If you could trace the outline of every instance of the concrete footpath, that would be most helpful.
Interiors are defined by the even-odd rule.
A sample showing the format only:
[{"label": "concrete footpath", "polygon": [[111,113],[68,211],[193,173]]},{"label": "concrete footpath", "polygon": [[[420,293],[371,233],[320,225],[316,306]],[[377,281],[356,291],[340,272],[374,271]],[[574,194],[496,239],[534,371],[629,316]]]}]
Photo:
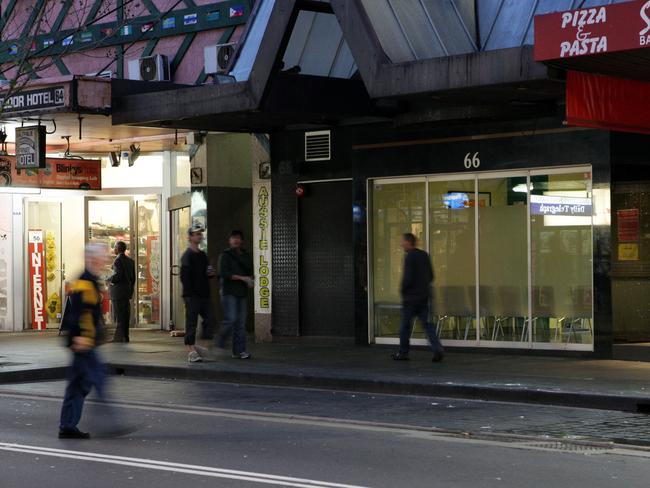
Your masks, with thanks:
[{"label": "concrete footpath", "polygon": [[[430,352],[413,350],[410,361],[394,362],[388,356],[393,349],[379,346],[362,347],[341,343],[319,344],[312,339],[283,340],[272,344],[250,344],[253,360],[239,360],[228,357],[208,362],[188,364],[182,338],[172,338],[167,333],[155,331],[132,331],[132,343],[126,347],[121,344],[108,344],[99,349],[113,373],[134,376],[199,380],[401,394],[411,394],[582,407],[650,413],[650,363],[641,362],[477,353],[449,352],[442,363],[432,363]],[[0,334],[0,386],[5,383],[63,379],[69,358],[60,338],[54,333]]]}]

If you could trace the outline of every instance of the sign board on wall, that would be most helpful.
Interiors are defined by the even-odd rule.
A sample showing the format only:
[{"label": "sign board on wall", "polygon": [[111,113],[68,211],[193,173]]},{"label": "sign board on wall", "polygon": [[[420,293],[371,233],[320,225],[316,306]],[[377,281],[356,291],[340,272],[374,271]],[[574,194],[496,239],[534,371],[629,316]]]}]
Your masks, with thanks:
[{"label": "sign board on wall", "polygon": [[576,10],[539,15],[535,17],[535,61],[545,61],[644,48],[650,47],[650,0],[637,0],[612,5],[591,7]]},{"label": "sign board on wall", "polygon": [[46,167],[45,152],[45,147],[46,131],[44,126],[37,126],[21,127],[15,129],[16,158],[15,165],[17,169],[37,169]]},{"label": "sign board on wall", "polygon": [[8,97],[0,97],[0,106],[3,106],[3,113],[9,113],[60,107],[65,105],[65,89],[62,85],[32,90],[26,90]]},{"label": "sign board on wall", "polygon": [[28,237],[29,281],[30,279],[31,311],[32,325],[33,329],[42,330],[46,328],[46,322],[45,299],[46,295],[45,282],[45,263],[44,240],[44,234],[42,230],[28,230]]},{"label": "sign board on wall", "polygon": [[96,160],[46,158],[46,164],[44,169],[15,169],[15,156],[0,156],[0,186],[26,187],[54,189],[74,189],[101,190],[101,160]]},{"label": "sign board on wall", "polygon": [[253,203],[254,253],[253,257],[255,265],[255,314],[271,314],[271,292],[272,286],[271,263],[271,180],[259,178],[261,172],[254,175],[253,186]]},{"label": "sign board on wall", "polygon": [[623,209],[617,211],[617,237],[619,242],[637,242],[639,239],[639,209]]}]

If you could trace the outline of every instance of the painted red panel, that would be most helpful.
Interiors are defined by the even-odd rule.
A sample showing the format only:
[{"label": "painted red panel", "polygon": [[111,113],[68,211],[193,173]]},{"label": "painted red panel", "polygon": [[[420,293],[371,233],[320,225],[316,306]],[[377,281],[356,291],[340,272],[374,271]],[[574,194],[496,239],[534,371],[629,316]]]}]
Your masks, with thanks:
[{"label": "painted red panel", "polygon": [[535,60],[542,61],[644,48],[650,48],[650,0],[637,0],[611,5],[535,16]]},{"label": "painted red panel", "polygon": [[650,83],[641,81],[623,79],[578,72],[571,71],[567,73],[566,100],[567,122],[571,125],[631,132],[650,133]]},{"label": "painted red panel", "polygon": [[44,240],[44,232],[39,229],[30,229],[28,232],[28,250],[30,287],[32,308],[31,312],[32,324],[33,329],[42,330],[46,328],[45,303],[46,292]]}]

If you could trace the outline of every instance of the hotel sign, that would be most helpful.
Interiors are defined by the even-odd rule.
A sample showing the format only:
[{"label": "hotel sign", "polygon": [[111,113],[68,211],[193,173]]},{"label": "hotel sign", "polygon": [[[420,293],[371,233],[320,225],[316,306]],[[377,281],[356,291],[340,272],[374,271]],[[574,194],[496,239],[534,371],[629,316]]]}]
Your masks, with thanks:
[{"label": "hotel sign", "polygon": [[16,158],[16,169],[37,169],[46,167],[45,152],[45,147],[46,131],[45,126],[31,126],[16,128],[15,132]]},{"label": "hotel sign", "polygon": [[535,16],[535,61],[546,61],[650,47],[650,0],[638,0],[622,3]]},{"label": "hotel sign", "polygon": [[62,86],[51,87],[24,91],[5,97],[0,97],[0,105],[2,113],[8,113],[61,107],[65,105],[65,88]]}]

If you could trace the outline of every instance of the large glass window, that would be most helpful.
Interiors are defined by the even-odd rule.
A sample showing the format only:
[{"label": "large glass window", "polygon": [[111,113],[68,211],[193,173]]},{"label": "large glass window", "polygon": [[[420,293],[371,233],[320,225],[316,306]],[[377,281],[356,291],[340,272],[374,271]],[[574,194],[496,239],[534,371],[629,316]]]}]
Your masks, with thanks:
[{"label": "large glass window", "polygon": [[537,342],[592,343],[592,219],[591,176],[589,172],[574,173],[540,175],[531,177],[531,239],[533,340]]},{"label": "large glass window", "polygon": [[410,232],[416,236],[422,245],[426,248],[426,185],[425,181],[411,182],[402,180],[398,182],[385,181],[376,183],[373,190],[373,217],[375,236],[373,240],[373,276],[375,328],[375,335],[383,337],[399,337],[399,289],[404,253],[400,246],[400,237],[403,233]]},{"label": "large glass window", "polygon": [[[475,185],[473,177],[471,180],[429,181],[429,229],[430,253],[435,276],[433,288],[432,313],[440,337],[447,339],[472,340],[476,338],[475,318],[476,314],[475,232]],[[413,337],[424,337],[419,323]],[[420,247],[426,250],[426,243],[421,243]]]},{"label": "large glass window", "polygon": [[[492,346],[591,349],[593,342],[592,230],[594,217],[590,168],[573,168],[564,170],[528,171],[403,179],[375,180],[371,188],[372,218],[371,238],[373,291],[371,312],[375,338],[397,340],[399,330],[400,300],[399,291],[404,255],[399,245],[401,233],[412,232],[419,238],[419,246],[429,252],[435,273],[431,318],[442,339]],[[425,339],[419,326],[412,334],[415,339]]]}]

